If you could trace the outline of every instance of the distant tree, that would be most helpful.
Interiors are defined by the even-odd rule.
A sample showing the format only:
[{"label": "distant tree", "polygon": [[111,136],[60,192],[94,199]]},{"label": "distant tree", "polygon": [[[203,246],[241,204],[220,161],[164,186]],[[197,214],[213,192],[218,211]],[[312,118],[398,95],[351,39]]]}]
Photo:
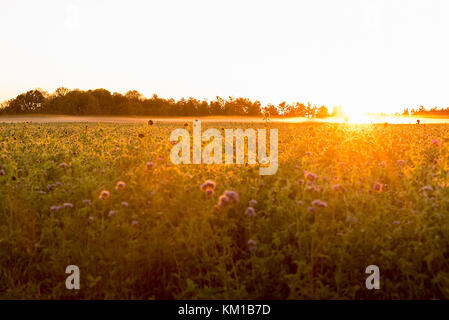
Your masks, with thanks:
[{"label": "distant tree", "polygon": [[2,101],[4,102],[0,103],[0,114],[1,114],[5,113],[8,107],[8,101]]},{"label": "distant tree", "polygon": [[135,102],[140,101],[143,97],[143,95],[136,90],[128,90],[130,91],[126,92],[125,97],[130,100],[134,100]]},{"label": "distant tree", "polygon": [[326,108],[323,104],[320,108],[319,107],[316,113],[316,117],[319,118],[326,118],[330,116],[329,112],[328,111],[327,106]]},{"label": "distant tree", "polygon": [[10,100],[8,103],[8,112],[13,114],[34,113],[39,112],[43,103],[45,100],[44,94],[39,90],[31,90],[23,94],[18,95],[15,99]]},{"label": "distant tree", "polygon": [[58,97],[63,97],[67,95],[71,90],[67,88],[63,87],[59,87],[55,90],[54,95]]},{"label": "distant tree", "polygon": [[279,110],[272,104],[268,104],[264,109],[263,111],[265,112],[269,112],[270,116],[279,116]]},{"label": "distant tree", "polygon": [[312,106],[310,102],[308,102],[306,108],[305,107],[306,112],[305,116],[309,118],[313,118],[315,116],[316,112],[316,106]]},{"label": "distant tree", "polygon": [[260,116],[262,112],[261,109],[261,105],[260,101],[256,100],[255,102],[248,104],[247,109],[246,107],[246,112],[248,116]]},{"label": "distant tree", "polygon": [[98,102],[98,109],[97,109],[95,114],[114,114],[114,110],[113,97],[109,91],[105,89],[97,89],[95,90],[89,90],[88,93],[92,95]]},{"label": "distant tree", "polygon": [[73,90],[64,97],[65,102],[63,105],[64,109],[64,113],[68,114],[79,115],[95,114],[99,114],[99,105],[98,101],[91,93],[79,90]]},{"label": "distant tree", "polygon": [[217,99],[210,102],[210,106],[211,114],[216,115],[220,115],[224,114],[225,110],[225,100],[222,98],[218,96],[215,98]]}]

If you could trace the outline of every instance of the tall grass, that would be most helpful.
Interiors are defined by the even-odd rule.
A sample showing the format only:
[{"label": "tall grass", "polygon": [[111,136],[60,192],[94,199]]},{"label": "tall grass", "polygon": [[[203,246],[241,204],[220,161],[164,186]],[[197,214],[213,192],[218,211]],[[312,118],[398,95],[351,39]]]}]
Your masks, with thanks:
[{"label": "tall grass", "polygon": [[[279,170],[275,176],[260,176],[257,165],[172,165],[169,159],[169,136],[176,124],[79,124],[0,124],[0,203],[0,298],[59,299],[373,299],[449,298],[449,162],[448,157],[449,127],[445,125],[413,125],[267,124],[279,129]],[[81,273],[81,290],[67,290],[65,268],[72,264],[79,266]],[[379,266],[381,289],[367,291],[365,268],[372,264]],[[240,202],[216,209],[218,198],[226,189],[239,193]],[[214,194],[208,196],[199,187],[208,178],[216,182]],[[202,127],[247,127],[251,124],[208,123]],[[250,200],[256,200],[255,217],[245,214]],[[103,190],[110,191],[110,197],[102,200],[98,197]],[[126,182],[125,188],[114,189],[118,181]],[[318,199],[327,206],[322,206],[311,204]]]}]

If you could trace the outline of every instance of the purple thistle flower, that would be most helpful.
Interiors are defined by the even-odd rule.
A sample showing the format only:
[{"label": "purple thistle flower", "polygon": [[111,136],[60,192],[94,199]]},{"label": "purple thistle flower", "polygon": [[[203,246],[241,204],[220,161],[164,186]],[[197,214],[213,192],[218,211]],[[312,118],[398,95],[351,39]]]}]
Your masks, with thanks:
[{"label": "purple thistle flower", "polygon": [[110,192],[106,190],[102,190],[104,191],[101,191],[99,198],[100,200],[104,200],[110,197]]},{"label": "purple thistle flower", "polygon": [[254,217],[256,216],[255,210],[254,208],[250,206],[250,207],[247,208],[245,212],[245,214],[249,216]]},{"label": "purple thistle flower", "polygon": [[253,199],[251,200],[250,200],[248,204],[249,204],[250,207],[255,207],[257,204],[257,200]]},{"label": "purple thistle flower", "polygon": [[216,184],[214,181],[210,180],[206,180],[202,185],[201,183],[200,189],[204,192],[205,192],[209,189],[215,189],[216,185]]},{"label": "purple thistle flower", "polygon": [[327,207],[327,203],[318,199],[314,200],[313,199],[312,205],[318,207],[324,208]]},{"label": "purple thistle flower", "polygon": [[249,247],[249,250],[253,251],[257,249],[257,242],[251,239],[247,241],[247,243]]},{"label": "purple thistle flower", "polygon": [[239,196],[237,192],[233,191],[226,190],[224,193],[224,195],[225,195],[232,201],[236,203],[240,202],[239,201]]},{"label": "purple thistle flower", "polygon": [[226,207],[227,205],[230,201],[230,199],[225,195],[221,195],[218,200],[218,206],[222,208]]},{"label": "purple thistle flower", "polygon": [[115,189],[118,191],[124,189],[126,185],[126,183],[122,181],[118,181],[120,182],[117,182]]},{"label": "purple thistle flower", "polygon": [[61,210],[61,206],[52,206],[51,205],[50,210],[55,212],[59,210],[60,208]]}]

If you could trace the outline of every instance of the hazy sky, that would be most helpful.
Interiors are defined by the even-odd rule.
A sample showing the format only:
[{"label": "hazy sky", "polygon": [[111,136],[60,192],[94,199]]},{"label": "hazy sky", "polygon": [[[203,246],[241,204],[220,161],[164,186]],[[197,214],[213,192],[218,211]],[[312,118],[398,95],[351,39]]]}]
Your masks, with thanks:
[{"label": "hazy sky", "polygon": [[242,96],[273,103],[299,101],[328,106],[340,105],[353,111],[395,111],[407,106],[449,106],[449,1],[415,0],[371,0],[248,1],[242,0],[164,1],[112,1],[108,0],[70,1],[53,0],[23,1],[0,0],[0,101],[14,97],[21,92],[38,87],[51,91],[60,86],[84,89],[105,88],[111,91],[125,92],[133,88],[150,97],[154,92],[163,97],[190,97],[211,99],[217,96]]}]

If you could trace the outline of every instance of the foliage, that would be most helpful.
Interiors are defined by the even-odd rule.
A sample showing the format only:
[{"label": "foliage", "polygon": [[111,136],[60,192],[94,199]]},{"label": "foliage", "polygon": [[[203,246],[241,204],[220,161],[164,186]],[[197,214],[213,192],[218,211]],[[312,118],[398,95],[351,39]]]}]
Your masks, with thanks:
[{"label": "foliage", "polygon": [[[0,298],[59,299],[191,299],[301,299],[305,298],[382,299],[413,299],[449,298],[449,190],[448,126],[444,125],[395,125],[291,124],[267,123],[262,125],[279,129],[279,170],[275,176],[260,176],[256,165],[172,165],[169,160],[169,132],[181,125],[156,122],[152,125],[106,124],[0,124]],[[81,290],[65,289],[65,267],[72,264],[79,265],[81,272]],[[380,267],[381,290],[365,290],[365,268],[372,263]],[[217,209],[218,198],[228,189],[238,193],[239,202]],[[206,123],[203,127],[230,128],[230,123]],[[242,123],[234,126],[244,128],[255,124]]]},{"label": "foliage", "polygon": [[183,98],[179,100],[159,98],[156,94],[147,99],[142,94],[135,90],[128,91],[125,95],[116,92],[112,94],[107,89],[100,89],[84,91],[77,89],[72,90],[62,87],[56,89],[54,93],[50,95],[40,89],[32,90],[6,102],[0,107],[0,114],[51,114],[74,115],[131,115],[166,116],[217,116],[221,115],[234,116],[260,116],[265,111],[269,111],[272,116],[299,117],[315,117],[324,118],[330,116],[325,106],[319,107],[298,103],[290,105],[283,102],[278,106],[270,105],[263,107],[259,101],[252,101],[247,98],[238,98],[230,97],[226,100],[218,96],[213,101],[199,100],[191,97],[187,99]]}]

